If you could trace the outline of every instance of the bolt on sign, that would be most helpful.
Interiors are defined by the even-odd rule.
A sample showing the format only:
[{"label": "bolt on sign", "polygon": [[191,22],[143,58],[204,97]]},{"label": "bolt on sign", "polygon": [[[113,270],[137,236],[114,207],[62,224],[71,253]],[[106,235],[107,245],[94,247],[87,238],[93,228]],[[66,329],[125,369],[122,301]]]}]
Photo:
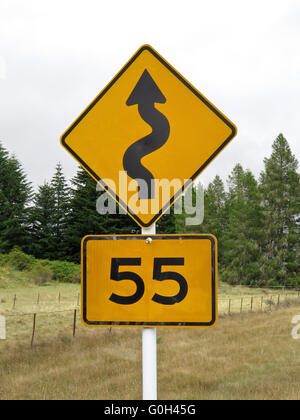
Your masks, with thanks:
[{"label": "bolt on sign", "polygon": [[236,126],[151,47],[146,45],[141,47],[130,60],[62,136],[61,143],[82,166],[120,205],[141,227],[147,228],[156,222],[195,179],[232,139],[236,133]]},{"label": "bolt on sign", "polygon": [[214,235],[154,235],[86,236],[82,242],[82,322],[88,326],[196,327],[213,327],[217,320],[217,243]]}]

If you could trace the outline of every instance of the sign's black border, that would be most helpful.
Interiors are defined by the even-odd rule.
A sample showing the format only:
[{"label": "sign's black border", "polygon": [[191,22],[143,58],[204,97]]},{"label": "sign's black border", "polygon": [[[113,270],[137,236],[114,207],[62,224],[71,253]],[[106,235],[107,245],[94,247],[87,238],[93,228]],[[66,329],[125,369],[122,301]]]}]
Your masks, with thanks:
[{"label": "sign's black border", "polygon": [[[127,235],[91,235],[84,238],[82,242],[82,319],[86,325],[91,326],[133,326],[156,327],[161,326],[168,327],[166,326],[197,327],[210,327],[214,325],[217,318],[216,295],[216,280],[217,272],[216,249],[216,241],[214,237],[208,234],[206,235]],[[87,244],[89,241],[106,240],[144,240],[149,237],[153,240],[164,240],[168,239],[175,240],[181,239],[182,240],[188,239],[197,240],[210,240],[211,244],[211,254],[212,276],[211,282],[212,292],[212,318],[210,322],[140,322],[90,321],[87,318]]]},{"label": "sign's black border", "polygon": [[[127,212],[141,227],[148,228],[153,224],[167,211],[169,207],[173,205],[176,200],[191,184],[197,177],[233,138],[236,134],[236,127],[228,120],[192,86],[170,65],[154,50],[148,45],[144,45],[137,52],[106,87],[63,135],[61,138],[61,143],[69,152],[90,174]],[[232,131],[230,135],[223,143],[199,169],[190,178],[183,186],[170,200],[148,223],[144,223],[127,205],[123,200],[101,180],[100,176],[93,171],[71,148],[67,143],[66,139],[73,130],[116,82],[122,75],[133,63],[144,50],[148,50],[152,54],[176,77],[223,121]]]}]

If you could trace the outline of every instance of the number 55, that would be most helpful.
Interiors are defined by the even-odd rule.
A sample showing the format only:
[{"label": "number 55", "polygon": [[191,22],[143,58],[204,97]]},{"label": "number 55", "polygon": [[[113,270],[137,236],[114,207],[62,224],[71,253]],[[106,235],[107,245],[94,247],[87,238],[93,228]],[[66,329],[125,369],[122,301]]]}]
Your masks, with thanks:
[{"label": "number 55", "polygon": [[[164,296],[157,294],[153,296],[152,300],[157,303],[167,305],[172,305],[180,302],[186,297],[188,290],[188,286],[185,278],[177,272],[171,271],[162,272],[162,266],[166,265],[171,266],[184,266],[184,258],[155,258],[154,262],[153,279],[159,281],[172,280],[178,283],[180,288],[178,294],[171,296]],[[120,296],[113,293],[108,299],[115,303],[126,305],[132,304],[138,302],[143,297],[145,289],[144,283],[142,279],[138,274],[129,271],[123,272],[119,272],[119,266],[141,266],[141,258],[112,258],[111,263],[111,274],[110,278],[115,281],[130,280],[135,283],[137,290],[132,296]]]}]

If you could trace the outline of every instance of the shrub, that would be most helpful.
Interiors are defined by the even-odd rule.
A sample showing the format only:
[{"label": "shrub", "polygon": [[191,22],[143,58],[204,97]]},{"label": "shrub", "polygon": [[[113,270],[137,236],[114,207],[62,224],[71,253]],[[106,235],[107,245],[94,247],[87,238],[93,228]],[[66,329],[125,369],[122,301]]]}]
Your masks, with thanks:
[{"label": "shrub", "polygon": [[7,264],[11,266],[13,268],[20,271],[29,270],[33,267],[35,261],[35,257],[25,254],[20,248],[16,247],[6,256],[7,262]]},{"label": "shrub", "polygon": [[46,260],[38,260],[37,264],[44,267],[48,268],[51,272],[53,277],[53,280],[61,282],[72,283],[80,283],[81,274],[80,269],[80,265],[71,262],[59,261],[58,260],[54,261]]},{"label": "shrub", "polygon": [[49,261],[49,265],[48,266],[52,272],[53,274],[53,278],[58,281],[62,282],[73,283],[79,283],[80,281],[81,275],[80,266],[74,263],[61,261]]},{"label": "shrub", "polygon": [[0,266],[2,266],[2,267],[8,264],[8,256],[4,254],[0,254]]},{"label": "shrub", "polygon": [[35,284],[40,286],[48,284],[53,278],[53,275],[49,267],[43,265],[38,262],[37,262],[32,269],[30,273],[31,278],[34,282]]},{"label": "shrub", "polygon": [[80,265],[71,262],[61,261],[52,261],[45,259],[36,259],[32,256],[25,254],[20,248],[16,247],[8,254],[0,254],[0,266],[7,266],[18,271],[28,271],[31,279],[37,284],[45,284],[52,280],[69,283],[80,283],[81,274]]}]

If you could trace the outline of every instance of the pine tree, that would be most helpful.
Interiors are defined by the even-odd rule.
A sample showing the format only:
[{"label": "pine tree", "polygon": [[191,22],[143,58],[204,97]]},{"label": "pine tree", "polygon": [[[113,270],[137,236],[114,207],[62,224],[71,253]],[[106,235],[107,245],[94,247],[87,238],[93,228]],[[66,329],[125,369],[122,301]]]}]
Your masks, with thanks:
[{"label": "pine tree", "polygon": [[[193,185],[191,192],[192,196],[192,202],[193,206],[203,206],[203,221],[194,225],[187,225],[186,222],[191,215],[187,214],[184,207],[183,213],[176,215],[176,231],[182,233],[193,233],[212,234],[217,237],[218,245],[218,257],[220,265],[221,266],[223,252],[223,238],[227,223],[226,210],[225,203],[226,205],[226,196],[224,184],[221,178],[217,175],[212,182],[208,186],[204,191],[202,184]],[[200,210],[198,207],[197,211],[200,215]],[[184,195],[183,204],[186,198]],[[197,194],[198,196],[198,204],[197,201]],[[204,203],[202,204],[203,199]]]},{"label": "pine tree", "polygon": [[175,222],[174,205],[173,205],[168,212],[161,217],[158,221],[156,230],[157,234],[172,234],[176,233]]},{"label": "pine tree", "polygon": [[177,200],[174,206],[175,220],[174,219],[175,228],[175,232],[180,233],[203,233],[202,221],[204,209],[204,189],[201,183],[197,184],[194,184],[186,190],[184,195]]},{"label": "pine tree", "polygon": [[32,197],[32,190],[21,165],[15,157],[10,157],[8,153],[0,142],[0,252],[9,252],[15,245],[25,250],[28,243],[28,206]]},{"label": "pine tree", "polygon": [[48,259],[53,259],[58,245],[55,239],[54,233],[55,225],[55,195],[53,189],[49,183],[44,183],[44,185],[40,186],[37,193],[34,195],[33,206],[31,209],[31,245],[28,251],[37,258]]},{"label": "pine tree", "polygon": [[297,171],[298,163],[290,148],[289,144],[281,133],[273,143],[271,157],[264,160],[265,168],[260,177],[260,189],[262,198],[264,217],[264,233],[265,237],[263,267],[264,281],[271,285],[291,285],[300,284],[300,265],[299,244],[300,240],[299,227],[300,203],[300,177]]},{"label": "pine tree", "polygon": [[117,204],[117,210],[116,214],[106,216],[106,233],[111,234],[141,234],[141,228],[128,214],[124,214],[120,212],[120,208]]},{"label": "pine tree", "polygon": [[232,284],[260,285],[261,280],[260,264],[261,258],[262,225],[263,223],[258,184],[254,176],[249,170],[245,171],[239,163],[233,170],[228,180],[229,190],[225,206],[228,217],[228,221],[223,238],[223,259],[222,276],[223,280]]},{"label": "pine tree", "polygon": [[217,175],[211,183],[210,183],[205,191],[204,200],[204,220],[201,226],[201,233],[208,233],[212,234],[217,237],[218,243],[218,250],[220,267],[221,267],[223,254],[223,243],[224,233],[226,229],[227,225],[226,200],[226,196],[224,184],[221,178]]},{"label": "pine tree", "polygon": [[71,181],[72,185],[70,207],[70,211],[67,217],[66,238],[65,244],[66,250],[66,259],[77,262],[80,262],[80,246],[82,238],[87,235],[94,234],[106,234],[110,235],[117,234],[123,234],[140,233],[140,227],[134,222],[130,216],[121,212],[119,207],[116,203],[115,214],[100,214],[97,211],[97,204],[98,200],[102,194],[106,194],[101,188],[97,188],[97,184],[85,170],[79,168],[76,175]]},{"label": "pine tree", "polygon": [[89,234],[95,234],[100,233],[97,228],[99,224],[99,216],[96,211],[96,202],[97,198],[96,187],[96,182],[81,168],[79,168],[76,175],[71,181],[72,186],[71,190],[70,211],[67,217],[67,223],[65,237],[65,247],[66,259],[71,261],[78,262],[80,261],[80,244],[83,237]]},{"label": "pine tree", "polygon": [[67,218],[70,211],[70,189],[67,184],[63,171],[62,165],[59,163],[56,167],[55,173],[51,181],[51,185],[53,192],[54,196],[55,208],[53,218],[53,238],[56,243],[56,249],[52,256],[53,259],[62,259],[66,256],[65,241],[65,236],[67,224]]},{"label": "pine tree", "polygon": [[10,209],[9,200],[6,195],[8,194],[6,181],[9,176],[9,155],[5,148],[4,148],[0,142],[0,251],[3,252],[9,250],[10,245],[5,238],[4,232],[8,218],[10,214]]}]

